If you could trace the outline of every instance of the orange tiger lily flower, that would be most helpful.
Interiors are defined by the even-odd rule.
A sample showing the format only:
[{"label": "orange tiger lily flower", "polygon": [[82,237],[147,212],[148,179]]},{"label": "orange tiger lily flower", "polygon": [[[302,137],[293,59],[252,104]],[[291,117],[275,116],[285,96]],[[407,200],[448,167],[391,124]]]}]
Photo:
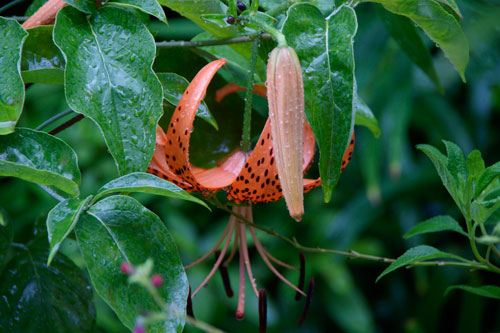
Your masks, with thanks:
[{"label": "orange tiger lily flower", "polygon": [[[248,203],[242,206],[233,206],[233,213],[222,235],[213,248],[200,258],[184,268],[188,269],[202,262],[222,246],[220,253],[216,257],[216,261],[209,274],[192,295],[193,298],[219,269],[224,276],[226,292],[229,297],[233,294],[225,268],[234,257],[239,246],[239,287],[236,317],[241,320],[244,315],[245,293],[245,275],[249,277],[253,291],[259,299],[267,293],[258,290],[257,285],[252,273],[247,246],[247,226],[242,219],[253,223],[251,204],[271,202],[282,198],[283,194],[278,175],[271,133],[270,119],[267,121],[257,143],[252,152],[246,153],[239,149],[235,150],[216,167],[210,169],[198,168],[189,162],[189,143],[195,116],[198,106],[205,95],[208,85],[215,74],[225,63],[225,59],[219,59],[208,64],[202,68],[188,86],[174,111],[166,134],[158,125],[156,147],[148,172],[172,182],[190,192],[194,191],[206,194],[223,189],[227,190],[227,198],[237,203]],[[302,285],[296,286],[280,274],[271,262],[289,269],[298,269],[273,257],[263,246],[258,239],[254,228],[248,224],[248,229],[260,256],[269,269],[281,280],[295,290],[300,295],[305,295]],[[303,166],[304,174],[313,162],[315,139],[310,125],[304,121]],[[227,94],[246,90],[232,83],[216,91],[216,101],[221,101]],[[303,179],[304,192],[321,185],[321,179]],[[351,156],[354,141],[354,137],[345,153],[342,165],[342,169],[346,166]],[[266,88],[262,85],[256,85],[253,89],[255,93],[266,97]],[[229,253],[229,244],[233,237],[233,246]],[[228,257],[224,260],[228,252]]]},{"label": "orange tiger lily flower", "polygon": [[[195,191],[203,193],[217,191],[228,187],[228,198],[238,203],[250,202],[255,203],[265,203],[280,200],[283,196],[275,161],[275,154],[271,137],[271,128],[269,118],[266,123],[257,144],[251,153],[246,153],[238,149],[234,151],[216,167],[209,169],[199,168],[189,163],[189,141],[197,108],[206,93],[208,85],[215,74],[225,63],[225,59],[219,59],[208,64],[200,70],[185,91],[175,110],[166,133],[158,126],[156,148],[148,171],[177,185],[190,192]],[[304,153],[303,168],[304,174],[311,165],[315,150],[315,141],[313,132],[309,124],[304,121]],[[230,84],[217,92],[217,102],[232,92],[246,90],[234,84]],[[304,179],[303,184],[305,193],[321,184],[320,178],[316,179]],[[342,170],[346,166],[352,154],[354,139],[354,134],[351,143],[345,153],[342,164]],[[254,92],[266,97],[265,87],[261,85],[255,85]]]}]

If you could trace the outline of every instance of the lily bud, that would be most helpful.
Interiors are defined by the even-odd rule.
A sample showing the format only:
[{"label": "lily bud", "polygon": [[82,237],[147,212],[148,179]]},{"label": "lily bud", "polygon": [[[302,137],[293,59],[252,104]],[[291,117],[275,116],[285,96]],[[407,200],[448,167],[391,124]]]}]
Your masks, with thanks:
[{"label": "lily bud", "polygon": [[303,138],[304,116],[304,94],[301,68],[299,60],[294,50],[290,47],[277,47],[270,53],[267,66],[267,96],[269,107],[269,114],[271,125],[272,137],[279,178],[290,215],[299,222],[304,212],[303,203]]}]

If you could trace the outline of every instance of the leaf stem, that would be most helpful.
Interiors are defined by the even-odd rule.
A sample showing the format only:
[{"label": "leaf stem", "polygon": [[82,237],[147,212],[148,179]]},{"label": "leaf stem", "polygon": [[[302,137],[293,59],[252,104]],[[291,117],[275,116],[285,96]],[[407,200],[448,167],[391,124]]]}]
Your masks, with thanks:
[{"label": "leaf stem", "polygon": [[66,110],[57,114],[45,121],[37,127],[34,129],[37,131],[39,131],[56,121],[61,118],[62,118],[67,115],[72,113],[73,112],[71,109],[67,109],[69,110]]},{"label": "leaf stem", "polygon": [[5,5],[0,8],[0,13],[1,13],[18,4],[25,1],[26,0],[15,0]]},{"label": "leaf stem", "polygon": [[242,138],[242,151],[246,152],[250,151],[251,147],[251,123],[252,103],[253,93],[254,75],[256,66],[258,49],[260,41],[259,35],[254,39],[250,63],[250,67],[248,71],[249,76],[247,86],[245,102],[243,125]]},{"label": "leaf stem", "polygon": [[30,17],[26,16],[10,16],[9,18],[13,19],[19,22],[24,22]]},{"label": "leaf stem", "polygon": [[67,128],[71,126],[79,121],[84,118],[84,115],[82,114],[78,114],[64,123],[49,132],[50,135],[55,135]]},{"label": "leaf stem", "polygon": [[250,22],[258,26],[267,33],[272,36],[274,40],[278,43],[278,47],[287,47],[288,45],[285,36],[277,29],[268,24],[256,19],[251,15],[248,18]]},{"label": "leaf stem", "polygon": [[[294,238],[289,238],[274,231],[253,223],[239,214],[235,213],[230,209],[224,205],[214,196],[213,199],[213,204],[217,207],[237,217],[240,223],[243,223],[265,232],[270,235],[280,239],[288,243],[298,249],[307,252],[332,254],[339,255],[353,259],[361,259],[380,262],[383,263],[393,263],[396,259],[359,253],[355,251],[345,251],[315,247],[309,247],[302,245]],[[465,267],[471,269],[478,269],[491,271],[495,271],[487,264],[464,259],[464,262],[452,261],[419,261],[411,263],[408,267],[419,266],[444,266]]]},{"label": "leaf stem", "polygon": [[[254,42],[252,41],[260,35],[258,34],[249,35],[227,39],[216,40],[198,41],[170,41],[156,42],[156,48],[174,48],[178,47],[195,48],[206,46],[228,45],[232,44],[247,43]],[[265,40],[272,39],[272,36],[269,34],[261,34],[259,38]]]}]

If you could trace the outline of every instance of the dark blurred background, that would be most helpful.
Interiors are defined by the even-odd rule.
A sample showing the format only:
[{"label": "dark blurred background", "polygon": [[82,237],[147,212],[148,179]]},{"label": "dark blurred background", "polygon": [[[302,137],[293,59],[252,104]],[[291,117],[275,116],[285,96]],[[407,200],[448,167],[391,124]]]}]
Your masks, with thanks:
[{"label": "dark blurred background", "polygon": [[[356,71],[359,93],[376,115],[381,127],[381,136],[377,140],[366,128],[356,128],[356,142],[354,156],[341,178],[331,203],[324,205],[321,190],[317,188],[305,196],[306,213],[302,222],[296,223],[288,215],[284,202],[253,206],[255,222],[298,240],[303,245],[339,249],[395,258],[412,246],[426,244],[472,259],[468,240],[457,234],[439,233],[403,240],[402,235],[417,223],[436,215],[447,214],[464,223],[458,210],[442,185],[430,161],[414,147],[420,143],[432,144],[443,150],[442,139],[456,142],[467,155],[473,148],[481,151],[487,166],[500,160],[500,7],[499,1],[463,0],[457,2],[464,16],[462,25],[471,45],[470,62],[466,72],[467,84],[463,83],[441,51],[422,34],[432,53],[434,63],[445,92],[441,95],[435,86],[410,60],[389,35],[378,15],[375,4],[357,5],[359,28],[355,41]],[[453,284],[498,284],[498,277],[488,273],[441,267],[401,269],[374,283],[385,264],[306,252],[307,277],[316,277],[316,288],[308,318],[299,329],[296,324],[305,303],[294,301],[295,292],[278,280],[267,268],[250,243],[250,255],[258,285],[268,290],[268,330],[274,332],[500,332],[500,302],[457,291],[444,295],[446,288]],[[146,195],[134,196],[159,215],[174,236],[184,263],[189,263],[211,248],[222,232],[228,219],[226,212],[214,209],[212,213],[187,202]],[[117,177],[117,171],[97,128],[90,120],[85,119],[58,135],[76,150],[82,172],[82,197],[93,193],[106,182]],[[219,134],[198,120],[192,144],[192,155],[202,163],[210,164],[215,155],[204,152],[217,150],[217,158],[238,144],[243,106],[242,96],[235,96],[223,105],[213,104],[213,90],[225,82],[218,76],[207,96],[207,103],[221,126]],[[255,332],[258,325],[257,301],[248,283],[246,313],[244,321],[234,319],[237,298],[227,299],[218,273],[193,301],[195,317],[227,331]],[[15,240],[21,242],[29,236],[34,220],[45,215],[57,202],[33,184],[5,177],[0,180],[0,205],[15,224]],[[27,88],[25,109],[18,125],[33,128],[57,113],[67,109],[62,86],[32,84]],[[203,59],[191,51],[170,49],[160,51],[154,68],[158,71],[175,71],[190,80],[203,63]],[[157,24],[149,25],[159,40],[190,39],[202,30],[173,12],[166,10],[170,27]],[[259,232],[259,236],[269,252],[286,262],[298,265],[298,251],[280,240]],[[125,330],[105,304],[95,295],[98,312],[98,331],[120,332]],[[187,271],[190,282],[195,288],[208,273],[214,261],[210,260]],[[237,261],[229,267],[233,288],[237,288]],[[28,3],[14,7],[3,15],[22,15]],[[257,135],[264,119],[256,112],[254,126]],[[296,271],[286,271],[283,275],[295,282],[299,279]],[[187,326],[185,332],[196,332],[194,328]]]}]

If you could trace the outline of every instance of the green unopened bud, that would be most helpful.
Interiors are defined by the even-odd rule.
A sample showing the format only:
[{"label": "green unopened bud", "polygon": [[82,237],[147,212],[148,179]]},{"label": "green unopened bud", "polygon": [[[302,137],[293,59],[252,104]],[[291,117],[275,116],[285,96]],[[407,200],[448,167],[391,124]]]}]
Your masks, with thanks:
[{"label": "green unopened bud", "polygon": [[303,203],[303,139],[304,117],[304,94],[301,67],[299,60],[294,50],[290,47],[277,47],[270,53],[267,68],[267,95],[269,107],[269,115],[271,123],[272,138],[279,177],[289,212],[292,217],[299,221],[304,212]]}]

